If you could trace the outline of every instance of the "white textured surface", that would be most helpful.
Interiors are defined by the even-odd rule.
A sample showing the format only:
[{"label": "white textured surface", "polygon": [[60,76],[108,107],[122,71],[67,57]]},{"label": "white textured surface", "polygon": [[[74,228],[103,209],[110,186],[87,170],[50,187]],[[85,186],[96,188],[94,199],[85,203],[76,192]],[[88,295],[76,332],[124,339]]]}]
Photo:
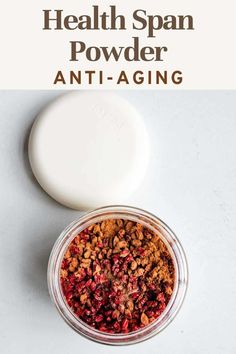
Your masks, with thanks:
[{"label": "white textured surface", "polygon": [[35,117],[43,105],[60,92],[16,92],[2,92],[0,94],[0,131],[1,211],[0,215],[1,229],[0,268],[1,272],[0,291],[0,354],[49,354],[54,353],[61,354],[78,353],[117,354],[122,351],[128,354],[158,353],[165,354],[234,354],[236,350],[235,326],[236,320],[236,141],[236,92],[162,92],[154,91],[126,92],[118,93],[125,96],[139,108],[144,116],[151,138],[151,163],[142,189],[137,192],[129,203],[146,209],[157,214],[172,227],[179,237],[186,251],[189,264],[190,276],[189,288],[184,305],[174,322],[160,334],[147,342],[125,348],[106,347],[89,341],[76,334],[61,320],[49,299],[46,282],[46,264],[51,247],[61,230],[80,214],[56,203],[42,191],[32,177],[28,164],[26,146],[27,135]]},{"label": "white textured surface", "polygon": [[49,195],[62,204],[78,210],[89,208],[95,208],[105,205],[122,204],[126,198],[136,191],[145,176],[149,160],[149,140],[144,121],[138,111],[126,100],[120,96],[106,92],[96,92],[70,92],[56,99],[41,112],[35,122],[31,131],[29,142],[29,158],[33,172],[40,184]]}]

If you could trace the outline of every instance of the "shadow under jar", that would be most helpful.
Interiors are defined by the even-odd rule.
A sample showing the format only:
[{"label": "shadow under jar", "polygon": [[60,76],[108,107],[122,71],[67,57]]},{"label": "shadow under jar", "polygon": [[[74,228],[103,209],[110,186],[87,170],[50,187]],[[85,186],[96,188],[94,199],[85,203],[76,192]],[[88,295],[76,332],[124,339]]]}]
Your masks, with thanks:
[{"label": "shadow under jar", "polygon": [[[61,233],[52,250],[49,261],[48,270],[48,284],[50,295],[59,312],[65,321],[77,332],[97,342],[114,345],[122,345],[140,342],[153,336],[165,328],[173,319],[182,305],[187,287],[188,274],[185,254],[179,241],[171,229],[161,220],[147,211],[127,206],[107,206],[87,213],[71,224]],[[153,255],[159,255],[159,261],[153,260]],[[149,241],[152,246],[149,250]],[[128,232],[124,232],[127,226]],[[135,236],[140,234],[140,238]]]}]

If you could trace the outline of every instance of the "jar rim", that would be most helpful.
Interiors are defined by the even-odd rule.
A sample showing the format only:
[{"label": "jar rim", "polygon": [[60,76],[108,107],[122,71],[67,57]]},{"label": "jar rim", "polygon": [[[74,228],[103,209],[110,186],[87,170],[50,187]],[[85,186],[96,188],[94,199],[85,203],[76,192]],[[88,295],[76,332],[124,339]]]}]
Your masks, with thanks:
[{"label": "jar rim", "polygon": [[[139,208],[129,206],[117,205],[112,205],[99,208],[84,214],[79,219],[74,221],[64,229],[56,241],[51,252],[48,265],[48,285],[50,296],[58,311],[67,324],[77,332],[92,340],[105,344],[122,345],[137,343],[147,339],[162,331],[173,319],[180,309],[186,293],[188,280],[188,268],[185,253],[181,244],[177,237],[167,224],[158,217],[151,213]],[[132,220],[141,223],[156,233],[160,237],[167,247],[173,259],[175,271],[175,283],[173,292],[166,308],[158,318],[148,325],[132,332],[115,334],[100,331],[90,326],[76,316],[65,301],[61,288],[60,281],[60,272],[61,262],[66,250],[73,239],[77,234],[92,224],[107,219],[119,219],[119,218]]]}]

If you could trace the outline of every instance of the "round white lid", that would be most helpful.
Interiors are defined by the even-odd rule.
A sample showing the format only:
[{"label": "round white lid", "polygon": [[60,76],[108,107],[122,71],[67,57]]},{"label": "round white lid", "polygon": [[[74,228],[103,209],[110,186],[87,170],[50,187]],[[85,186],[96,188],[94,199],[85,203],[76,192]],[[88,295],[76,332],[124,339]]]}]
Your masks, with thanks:
[{"label": "round white lid", "polygon": [[92,208],[109,204],[117,204],[127,201],[128,196],[138,188],[145,174],[149,158],[149,144],[148,137],[143,120],[135,108],[121,96],[105,92],[87,92],[83,93],[76,91],[61,96],[54,101],[40,113],[32,128],[29,141],[29,159],[34,174],[39,183],[46,192],[57,201],[71,208],[78,209]]}]

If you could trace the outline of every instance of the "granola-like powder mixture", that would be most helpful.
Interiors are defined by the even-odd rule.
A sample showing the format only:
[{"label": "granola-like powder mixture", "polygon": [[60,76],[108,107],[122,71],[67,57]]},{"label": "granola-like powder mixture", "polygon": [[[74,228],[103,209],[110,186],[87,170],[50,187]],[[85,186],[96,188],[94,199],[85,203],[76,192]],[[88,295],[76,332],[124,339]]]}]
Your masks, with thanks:
[{"label": "granola-like powder mixture", "polygon": [[64,256],[61,266],[61,282],[62,290],[68,304],[79,318],[91,326],[101,331],[112,333],[126,333],[134,331],[151,323],[161,315],[169,301],[174,287],[175,273],[172,258],[167,248],[159,236],[140,224],[132,221],[120,219],[110,219],[92,225],[77,235],[71,243]]}]

